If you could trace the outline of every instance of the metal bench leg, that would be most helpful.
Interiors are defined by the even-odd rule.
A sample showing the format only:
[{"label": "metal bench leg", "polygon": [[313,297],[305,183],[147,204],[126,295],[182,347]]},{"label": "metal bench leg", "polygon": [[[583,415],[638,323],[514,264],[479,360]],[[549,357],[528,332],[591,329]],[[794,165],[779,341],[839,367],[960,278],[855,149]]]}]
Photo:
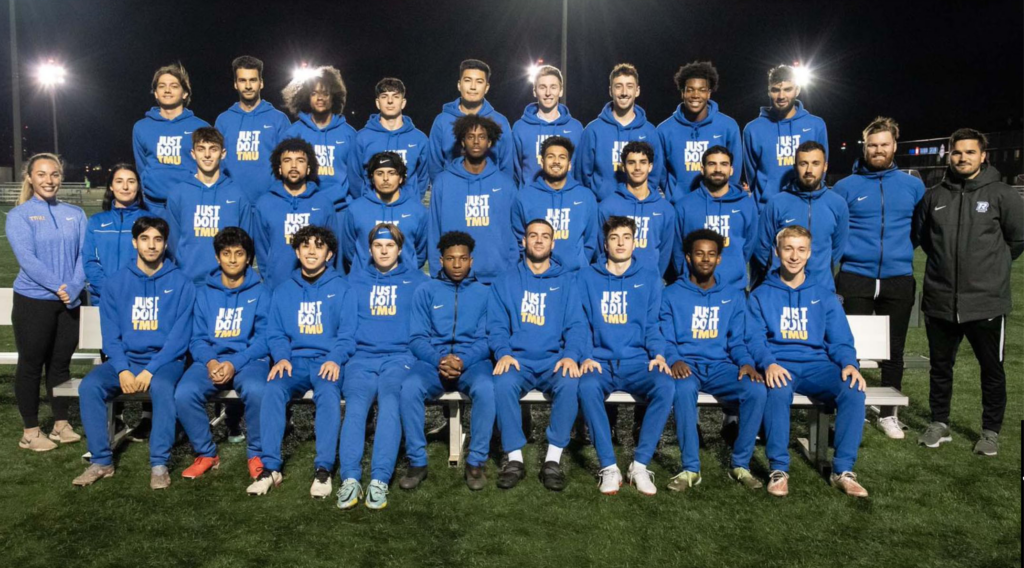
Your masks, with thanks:
[{"label": "metal bench leg", "polygon": [[816,467],[821,474],[825,475],[831,470],[831,465],[828,459],[829,436],[831,421],[831,413],[820,411],[815,413],[816,433],[815,456],[814,461]]},{"label": "metal bench leg", "polygon": [[449,432],[449,454],[448,463],[449,467],[458,467],[461,460],[465,440],[465,436],[462,429],[461,416],[462,405],[461,401],[452,401],[446,405],[449,410],[449,418],[448,422]]}]

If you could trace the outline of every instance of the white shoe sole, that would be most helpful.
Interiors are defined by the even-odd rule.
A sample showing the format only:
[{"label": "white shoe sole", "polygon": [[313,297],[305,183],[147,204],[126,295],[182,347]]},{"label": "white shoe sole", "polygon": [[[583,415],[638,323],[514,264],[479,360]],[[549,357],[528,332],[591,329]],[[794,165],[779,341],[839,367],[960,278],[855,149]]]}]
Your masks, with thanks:
[{"label": "white shoe sole", "polygon": [[922,445],[929,448],[937,448],[943,443],[952,442],[952,436],[943,436],[934,444],[927,444],[922,442],[918,442]]}]

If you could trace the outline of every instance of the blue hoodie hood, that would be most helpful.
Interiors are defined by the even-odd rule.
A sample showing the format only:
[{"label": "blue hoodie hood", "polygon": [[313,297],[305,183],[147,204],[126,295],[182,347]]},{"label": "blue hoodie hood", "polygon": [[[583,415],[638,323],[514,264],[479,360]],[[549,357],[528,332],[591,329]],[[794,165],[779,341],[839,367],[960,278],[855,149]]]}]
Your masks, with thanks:
[{"label": "blue hoodie hood", "polygon": [[681,359],[691,365],[712,365],[729,361],[738,366],[755,364],[745,345],[746,295],[743,291],[718,280],[716,270],[716,283],[706,290],[693,283],[688,277],[679,278],[664,290],[661,312],[661,330],[666,342],[666,358],[670,364]]},{"label": "blue hoodie hood", "polygon": [[435,278],[420,285],[414,293],[413,312],[410,321],[409,348],[417,358],[436,368],[445,355],[454,354],[462,359],[465,369],[490,357],[486,334],[487,303],[491,293],[491,288],[478,282],[471,271],[460,283],[452,282],[442,269]]},{"label": "blue hoodie hood", "polygon": [[403,159],[408,169],[406,180],[404,187],[413,191],[422,199],[429,184],[428,164],[429,156],[429,140],[423,132],[415,128],[412,118],[402,115],[403,125],[394,131],[386,129],[381,122],[379,114],[371,114],[364,128],[357,133],[355,151],[350,155],[353,162],[352,171],[356,173],[349,182],[354,185],[349,193],[360,195],[374,191],[365,171],[365,165],[375,153],[387,151],[398,153]]},{"label": "blue hoodie hood", "polygon": [[356,299],[358,315],[355,358],[395,355],[407,353],[410,339],[408,331],[413,309],[414,293],[417,287],[429,279],[425,274],[400,262],[390,272],[382,273],[369,262],[360,267],[354,267],[348,278]]},{"label": "blue hoodie hood", "polygon": [[329,360],[343,367],[355,351],[356,299],[351,287],[339,273],[329,266],[312,284],[304,280],[300,269],[293,270],[289,279],[274,289],[268,333],[268,344],[273,361],[290,360],[294,357],[311,358],[318,365]]},{"label": "blue hoodie hood", "polygon": [[624,175],[615,168],[619,161],[622,147],[627,143],[633,141],[643,141],[649,143],[654,149],[654,163],[648,182],[653,191],[662,188],[664,169],[664,152],[656,127],[647,121],[644,109],[639,106],[634,106],[635,115],[632,121],[624,126],[615,120],[612,103],[608,102],[604,107],[599,116],[588,124],[574,159],[574,170],[576,178],[593,192],[599,202],[613,194],[618,184],[626,181]]},{"label": "blue hoodie hood", "polygon": [[839,181],[835,186],[835,192],[845,200],[849,209],[849,239],[842,260],[842,271],[874,279],[913,275],[913,243],[911,237],[911,227],[914,210],[924,196],[925,188],[921,180],[899,170],[895,163],[886,169],[877,171],[869,169],[858,159],[854,165],[854,174]]},{"label": "blue hoodie hood", "polygon": [[202,285],[198,286],[194,311],[194,324],[190,350],[196,363],[205,366],[210,360],[225,360],[232,363],[236,371],[253,360],[264,359],[269,355],[266,339],[268,317],[271,307],[271,296],[255,271],[249,266],[240,287],[231,289],[224,285],[219,267],[209,274]]},{"label": "blue hoodie hood", "polygon": [[600,229],[609,216],[625,216],[633,218],[637,225],[637,230],[634,236],[635,245],[634,258],[648,265],[657,267],[660,274],[665,274],[671,260],[672,248],[676,233],[676,213],[669,202],[653,189],[645,199],[639,199],[629,191],[625,183],[618,185],[614,194],[602,201],[599,208],[597,256],[604,255],[604,234]]},{"label": "blue hoodie hood", "polygon": [[133,151],[145,198],[150,202],[154,202],[159,206],[163,206],[174,187],[196,172],[196,164],[191,155],[192,147],[192,133],[199,128],[210,126],[205,121],[196,117],[192,111],[186,108],[174,119],[167,119],[160,115],[159,107],[152,107],[133,127]]},{"label": "blue hoodie hood", "polygon": [[747,124],[743,132],[744,155],[743,166],[750,189],[758,203],[759,209],[763,209],[772,196],[780,192],[785,183],[784,175],[793,170],[796,149],[802,142],[817,141],[825,147],[826,159],[828,158],[828,140],[826,126],[822,119],[806,111],[801,101],[795,100],[795,114],[789,118],[776,118],[771,106],[761,107],[759,117]]},{"label": "blue hoodie hood", "polygon": [[[465,115],[460,108],[461,97],[442,105],[442,112],[434,119],[429,136],[430,150],[428,170],[431,181],[446,170],[450,162],[459,159],[460,151],[457,145],[452,127],[455,121]],[[510,124],[505,116],[495,110],[491,103],[485,99],[477,113],[480,116],[492,119],[501,128],[502,136],[493,146],[488,154],[488,161],[495,163],[500,170],[511,178],[514,174],[514,155]]]},{"label": "blue hoodie hood", "polygon": [[361,184],[349,184],[349,176],[358,177],[362,174],[353,170],[354,166],[349,155],[355,150],[356,131],[347,122],[344,115],[333,115],[329,124],[321,128],[315,124],[310,113],[299,112],[297,121],[286,132],[285,137],[300,137],[313,145],[317,155],[319,184],[323,193],[333,204],[335,211],[343,211],[350,201],[358,197],[352,188],[361,191]]},{"label": "blue hoodie hood", "polygon": [[326,226],[339,233],[335,214],[331,203],[320,191],[316,183],[307,181],[305,192],[297,196],[293,196],[286,190],[280,181],[271,186],[270,191],[260,199],[256,206],[254,228],[257,263],[265,283],[272,289],[290,278],[292,273],[298,266],[298,262],[290,243],[290,237],[303,226],[310,225]]},{"label": "blue hoodie hood", "polygon": [[338,237],[345,269],[351,271],[352,267],[365,265],[371,261],[368,244],[369,235],[375,225],[380,222],[393,223],[400,228],[405,238],[400,261],[407,266],[419,268],[427,261],[427,237],[429,216],[427,209],[423,206],[414,192],[407,189],[407,185],[402,187],[399,197],[394,203],[383,203],[375,191],[368,192],[351,203],[348,209],[341,219],[341,232]]},{"label": "blue hoodie hood", "polygon": [[661,278],[652,267],[634,259],[622,276],[616,276],[608,271],[604,262],[598,262],[580,272],[581,294],[591,334],[592,352],[587,356],[600,361],[612,361],[651,358],[665,353],[665,343],[659,328],[659,316],[662,294]]},{"label": "blue hoodie hood", "polygon": [[553,189],[543,179],[537,178],[533,183],[519,192],[512,214],[512,228],[517,244],[522,242],[525,235],[526,224],[533,219],[545,219],[553,225],[555,245],[552,255],[570,272],[590,264],[596,253],[598,239],[597,204],[592,192],[571,178],[567,178],[565,186],[560,190]]},{"label": "blue hoodie hood", "polygon": [[575,274],[568,271],[553,257],[548,269],[540,274],[534,274],[522,260],[492,285],[492,294],[487,308],[488,326],[488,342],[496,360],[509,354],[535,372],[550,372],[557,360],[564,358],[580,361],[586,349],[586,328]]},{"label": "blue hoodie hood", "polygon": [[85,273],[93,303],[97,303],[101,297],[104,282],[107,278],[136,260],[137,254],[132,242],[131,229],[136,219],[149,213],[134,203],[128,207],[120,208],[112,206],[110,210],[98,212],[89,218],[84,246],[82,252]]},{"label": "blue hoodie hood", "polygon": [[698,187],[701,179],[702,157],[707,148],[719,145],[727,147],[733,156],[733,174],[730,179],[730,184],[739,186],[743,169],[743,152],[742,139],[738,125],[732,118],[719,112],[719,107],[715,101],[708,100],[708,115],[701,121],[689,121],[682,109],[682,104],[678,105],[674,113],[659,125],[657,129],[666,155],[666,196],[674,204]]},{"label": "blue hoodie hood", "polygon": [[155,373],[161,367],[184,356],[192,333],[193,306],[196,290],[191,280],[170,261],[165,259],[160,269],[152,275],[147,275],[134,263],[110,277],[106,284],[107,291],[100,306],[102,324],[103,350],[116,372],[130,369],[137,375],[143,368]]},{"label": "blue hoodie hood", "polygon": [[222,164],[223,172],[234,180],[246,195],[251,203],[255,203],[268,189],[274,180],[270,164],[270,156],[291,125],[291,122],[285,114],[274,107],[269,101],[262,100],[250,111],[245,111],[238,102],[217,117],[214,125],[224,136],[227,154]]},{"label": "blue hoodie hood", "polygon": [[171,229],[169,241],[169,253],[181,270],[197,284],[202,284],[209,273],[218,267],[213,248],[213,238],[224,228],[233,226],[240,227],[252,235],[252,208],[245,194],[232,179],[221,174],[213,185],[208,186],[192,175],[178,186],[168,199],[166,217]]},{"label": "blue hoodie hood", "polygon": [[488,284],[515,263],[519,251],[510,223],[513,205],[516,197],[516,188],[511,178],[501,172],[491,160],[487,160],[484,170],[479,174],[471,174],[463,166],[464,159],[460,158],[449,163],[445,172],[436,178],[432,191],[430,206],[429,238],[427,250],[432,274],[441,269],[440,256],[437,245],[443,233],[458,230],[470,234],[476,242],[474,269],[477,277],[480,281]]},{"label": "blue hoodie hood", "polygon": [[722,235],[726,239],[721,263],[716,271],[716,278],[725,284],[740,289],[745,289],[747,285],[747,264],[757,245],[759,220],[756,204],[750,194],[736,186],[731,185],[722,197],[713,197],[702,182],[696,190],[685,196],[676,204],[676,213],[678,217],[679,237],[674,247],[673,260],[677,274],[688,274],[682,242],[686,235],[698,229],[708,228]]},{"label": "blue hoodie hood", "polygon": [[512,133],[515,149],[515,173],[514,180],[519,187],[533,183],[541,170],[540,161],[540,147],[545,139],[552,136],[561,136],[567,138],[578,148],[583,132],[583,126],[579,121],[572,117],[567,107],[560,103],[557,107],[559,116],[550,122],[544,120],[537,116],[539,108],[538,103],[530,103],[525,108],[521,118],[512,126]]},{"label": "blue hoodie hood", "polygon": [[806,363],[831,361],[842,368],[848,365],[858,366],[852,333],[846,316],[835,293],[815,283],[810,271],[801,285],[794,289],[782,281],[777,269],[767,276],[765,283],[753,291],[748,301],[747,346],[758,367],[764,369],[775,362],[786,366],[787,362]]}]

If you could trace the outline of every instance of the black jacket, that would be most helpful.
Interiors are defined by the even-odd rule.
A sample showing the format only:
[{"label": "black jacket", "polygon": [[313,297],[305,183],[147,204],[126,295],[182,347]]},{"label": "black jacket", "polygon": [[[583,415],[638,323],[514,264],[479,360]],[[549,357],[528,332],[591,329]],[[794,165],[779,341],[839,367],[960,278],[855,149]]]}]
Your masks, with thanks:
[{"label": "black jacket", "polygon": [[983,165],[979,174],[972,180],[961,180],[948,171],[941,182],[926,192],[914,216],[912,237],[927,255],[927,260],[923,286],[922,311],[929,316],[953,322],[969,322],[1008,314],[1011,309],[1010,273],[1012,260],[1024,253],[1024,201],[1014,189],[1001,181],[998,171],[993,166]]}]

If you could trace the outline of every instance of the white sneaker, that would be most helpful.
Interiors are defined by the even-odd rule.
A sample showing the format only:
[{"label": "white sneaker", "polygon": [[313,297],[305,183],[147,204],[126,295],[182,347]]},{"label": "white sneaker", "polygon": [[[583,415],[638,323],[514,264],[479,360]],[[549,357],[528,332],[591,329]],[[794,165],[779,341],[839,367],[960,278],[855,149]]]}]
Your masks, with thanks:
[{"label": "white sneaker", "polygon": [[639,492],[648,496],[653,496],[658,492],[653,477],[653,473],[649,471],[646,467],[637,467],[634,463],[629,466],[628,474],[629,482],[636,487]]},{"label": "white sneaker", "polygon": [[880,417],[877,422],[878,429],[885,433],[888,438],[895,439],[905,439],[905,434],[898,420],[897,416],[893,416],[885,417]]},{"label": "white sneaker", "polygon": [[281,473],[277,471],[272,471],[264,469],[256,479],[247,487],[246,491],[248,495],[259,496],[265,495],[273,488],[280,486],[283,477]]},{"label": "white sneaker", "polygon": [[313,481],[310,490],[311,497],[317,499],[324,499],[330,496],[332,492],[332,483],[331,474],[326,468],[318,468],[315,473]]},{"label": "white sneaker", "polygon": [[598,472],[599,476],[599,488],[600,492],[606,495],[612,495],[617,494],[622,484],[622,475],[616,464],[612,465],[602,469]]}]

